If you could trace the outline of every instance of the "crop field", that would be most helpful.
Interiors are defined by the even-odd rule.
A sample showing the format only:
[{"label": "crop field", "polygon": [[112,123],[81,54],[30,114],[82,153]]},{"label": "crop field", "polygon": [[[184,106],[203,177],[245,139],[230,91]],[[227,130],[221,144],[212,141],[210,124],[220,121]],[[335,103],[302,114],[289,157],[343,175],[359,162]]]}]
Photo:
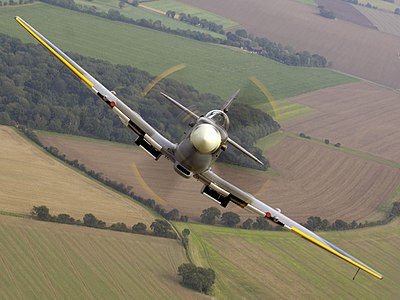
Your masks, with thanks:
[{"label": "crop field", "polygon": [[175,11],[177,14],[182,13],[189,14],[192,16],[196,16],[200,19],[205,19],[213,22],[217,24],[221,25],[226,29],[239,25],[237,22],[231,20],[216,14],[210,12],[205,10],[200,9],[194,6],[183,4],[182,2],[171,0],[158,0],[146,2],[142,5],[146,6],[165,12],[170,11],[168,10]]},{"label": "crop field", "polygon": [[[358,10],[370,20],[380,31],[395,35],[400,37],[400,19],[398,15],[396,15],[392,12],[387,12],[379,10],[373,9],[369,9],[365,7],[361,6],[355,6]],[[400,3],[399,6],[400,8]]]},{"label": "crop field", "polygon": [[[240,23],[247,31],[256,35],[266,37],[273,41],[292,46],[295,50],[305,50],[323,55],[331,62],[334,69],[394,88],[400,88],[400,74],[398,54],[400,41],[400,37],[383,33],[378,31],[340,20],[332,20],[319,16],[317,8],[290,0],[250,0],[246,1],[238,0],[226,0],[222,1],[206,0],[181,0],[182,2],[202,8],[224,16]],[[388,2],[378,1],[383,4]]]},{"label": "crop field", "polygon": [[294,132],[304,132],[308,135],[321,139],[327,139],[335,143],[339,142],[344,146],[366,152],[400,163],[400,121],[398,117],[400,113],[399,93],[395,91],[364,82],[346,85],[335,88],[330,88],[292,98],[289,102],[302,104],[315,109],[315,113],[283,124],[284,129]]},{"label": "crop field", "polygon": [[112,21],[36,2],[35,5],[0,8],[0,32],[20,38],[26,42],[34,42],[33,38],[13,20],[15,15],[19,15],[31,24],[53,42],[65,51],[72,51],[79,54],[106,60],[116,64],[129,64],[155,75],[178,64],[184,63],[186,68],[173,74],[172,78],[192,85],[201,92],[207,92],[218,95],[225,99],[231,96],[234,91],[251,83],[249,78],[253,76],[263,83],[277,100],[330,86],[334,86],[356,80],[326,69],[290,67],[254,54],[247,53],[239,49],[201,42],[152,30]]},{"label": "crop field", "polygon": [[29,214],[33,206],[46,205],[50,210],[51,214],[67,213],[76,219],[81,219],[87,213],[91,212],[98,218],[105,221],[109,224],[117,222],[124,222],[129,226],[141,222],[149,225],[156,219],[151,213],[141,206],[86,177],[75,172],[43,152],[25,140],[10,127],[0,126],[0,181],[8,183],[1,186],[0,193],[0,212],[11,213]]},{"label": "crop field", "polygon": [[186,299],[209,299],[205,297],[181,286],[176,271],[179,265],[187,261],[182,246],[175,240],[122,233],[68,225],[49,223],[0,215],[0,251],[1,255],[0,266],[0,281],[1,299]]},{"label": "crop field", "polygon": [[[399,7],[400,7],[400,1],[398,0],[394,0],[394,3],[390,3],[389,1],[379,0],[358,0],[359,3],[365,5],[369,3],[374,6],[375,6],[379,9],[387,10],[391,12],[394,12],[395,9]],[[372,10],[371,8],[370,10]]]},{"label": "crop field", "polygon": [[398,284],[400,263],[398,252],[400,245],[400,225],[398,220],[386,226],[341,232],[318,233],[325,238],[374,268],[384,275],[382,282],[360,270],[355,281],[351,280],[358,269],[289,232],[279,232],[251,231],[193,224],[175,224],[182,229],[188,227],[191,231],[189,243],[191,254],[195,262],[205,267],[212,267],[216,272],[217,278],[215,292],[217,299],[383,299],[397,299],[400,292],[400,288]]},{"label": "crop field", "polygon": [[388,166],[360,157],[350,154],[336,148],[332,145],[317,145],[303,139],[288,136],[274,146],[267,152],[272,168],[281,175],[270,179],[270,184],[264,196],[271,206],[281,208],[283,212],[289,216],[296,216],[298,220],[303,220],[310,216],[318,216],[331,220],[342,219],[348,222],[368,219],[374,215],[381,205],[391,198],[391,194],[400,184],[400,168]]},{"label": "crop field", "polygon": [[353,5],[347,2],[340,0],[317,0],[317,4],[324,7],[326,9],[331,11],[335,14],[336,18],[354,23],[363,26],[371,28],[376,29],[373,23],[363,14],[356,9],[357,5]]},{"label": "crop field", "polygon": [[[316,215],[331,221],[342,219],[349,222],[353,220],[365,220],[372,216],[376,219],[376,211],[390,199],[392,193],[400,183],[400,170],[362,157],[357,157],[330,146],[316,144],[312,142],[278,133],[273,135],[271,141],[267,138],[261,142],[274,170],[266,173],[218,164],[213,169],[223,177],[272,206],[281,208],[284,213],[298,221],[305,221],[309,216]],[[171,163],[162,158],[157,163],[139,148],[97,142],[92,140],[41,133],[40,138],[45,144],[54,146],[71,159],[77,159],[88,167],[104,174],[108,177],[132,186],[135,193],[143,197],[153,198],[166,209],[177,208],[183,214],[188,216],[193,220],[198,220],[203,209],[217,205],[200,194],[201,184],[193,180],[187,180],[174,173]],[[223,211],[233,211],[241,215],[243,221],[250,216],[254,220],[256,216],[231,204],[225,209],[218,207]],[[113,157],[112,161],[106,158]]]},{"label": "crop field", "polygon": [[155,21],[160,20],[163,25],[172,29],[180,29],[196,31],[202,32],[218,38],[224,39],[227,38],[223,35],[190,25],[186,23],[166,17],[165,14],[161,14],[144,8],[140,6],[136,7],[126,4],[121,9],[119,6],[120,1],[116,0],[95,0],[91,1],[83,0],[75,0],[75,3],[88,6],[96,5],[97,11],[107,12],[112,9],[119,11],[121,15],[137,20],[143,19]]}]

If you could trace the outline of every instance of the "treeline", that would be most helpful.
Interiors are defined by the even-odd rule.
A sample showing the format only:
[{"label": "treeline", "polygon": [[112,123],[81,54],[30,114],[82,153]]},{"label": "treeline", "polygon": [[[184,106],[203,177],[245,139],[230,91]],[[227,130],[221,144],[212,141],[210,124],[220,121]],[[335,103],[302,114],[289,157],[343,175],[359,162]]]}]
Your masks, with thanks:
[{"label": "treeline", "polygon": [[[237,30],[235,33],[231,32],[226,32],[226,39],[217,38],[205,33],[197,31],[180,29],[172,29],[163,25],[159,19],[155,21],[143,19],[136,20],[124,16],[117,10],[111,9],[107,12],[99,12],[95,5],[90,6],[75,4],[74,0],[40,0],[46,3],[63,7],[69,9],[98,16],[104,18],[136,25],[190,38],[206,42],[221,44],[241,48],[288,65],[296,66],[315,67],[325,67],[329,64],[326,58],[318,54],[311,54],[307,51],[294,51],[293,48],[276,43],[262,37],[256,37],[252,34],[243,34],[244,30]],[[222,33],[224,31],[220,27],[220,25],[204,20],[204,22],[197,17],[189,17],[185,14],[180,14],[180,18],[193,25],[208,26],[212,31],[217,30],[216,32]],[[173,11],[169,11],[169,16],[174,15]]]},{"label": "treeline", "polygon": [[[200,221],[205,224],[214,225],[219,224],[223,226],[233,228],[237,227],[241,220],[239,215],[233,212],[225,212],[221,214],[221,211],[215,207],[211,207],[203,210],[200,216]],[[280,226],[274,225],[270,222],[264,217],[257,217],[255,221],[253,219],[249,218],[244,221],[240,227],[240,228],[244,229],[265,230],[275,230],[279,231],[283,228]]]},{"label": "treeline", "polygon": [[[400,216],[400,202],[394,202],[392,208],[383,220],[373,221],[366,221],[363,223],[358,223],[354,220],[350,223],[340,219],[338,219],[331,223],[326,219],[322,219],[317,216],[310,216],[305,223],[301,225],[313,231],[334,231],[347,230],[368,227],[387,224],[392,221],[395,217]],[[221,215],[221,211],[215,207],[211,207],[203,210],[200,216],[200,221],[205,224],[214,225],[219,224],[228,227],[237,227],[241,220],[239,215],[233,212],[226,212]],[[279,231],[284,229],[280,226],[274,225],[264,217],[259,216],[255,221],[250,218],[246,219],[241,225],[240,228],[244,229],[265,230],[274,230]]]},{"label": "treeline", "polygon": [[42,205],[40,206],[33,206],[31,213],[33,217],[41,221],[55,222],[58,223],[83,226],[116,231],[139,234],[152,235],[160,237],[164,237],[174,239],[178,238],[177,234],[173,230],[172,226],[166,220],[157,219],[150,225],[151,233],[147,229],[147,225],[140,222],[134,225],[130,229],[124,222],[118,222],[108,226],[104,221],[99,219],[91,213],[87,213],[84,215],[82,220],[73,218],[69,214],[63,213],[56,215],[51,215],[47,206]]},{"label": "treeline", "polygon": [[[0,100],[0,124],[21,124],[31,128],[84,136],[131,144],[135,138],[112,112],[75,78],[73,74],[43,49],[41,45],[24,44],[19,40],[0,34]],[[116,65],[103,61],[76,55],[70,55],[106,86],[116,90],[119,96],[134,110],[141,114],[145,120],[169,139],[176,142],[180,141],[188,125],[178,121],[177,117],[181,112],[172,105],[166,104],[166,100],[154,89],[144,97],[141,93],[153,78],[150,74],[130,66]],[[258,139],[279,129],[279,124],[268,115],[247,105],[236,103],[231,108],[232,136],[250,150]],[[225,102],[218,97],[210,94],[200,94],[192,87],[167,78],[158,83],[158,87],[187,106],[195,105],[199,111],[206,112]],[[242,165],[251,166],[252,161],[239,155],[228,155],[225,161]],[[256,153],[262,158],[261,150]]]},{"label": "treeline", "polygon": [[181,215],[178,209],[171,209],[170,211],[166,211],[162,206],[158,204],[152,199],[146,199],[139,196],[134,193],[132,186],[126,186],[125,184],[114,181],[109,179],[105,177],[103,173],[92,171],[94,170],[88,170],[85,165],[81,163],[77,160],[70,160],[63,154],[61,154],[57,148],[52,146],[47,147],[43,145],[35,133],[30,129],[23,126],[18,126],[18,128],[23,134],[45,150],[54,156],[71,166],[83,172],[92,178],[113,189],[129,197],[133,200],[137,201],[142,204],[159,214],[166,219],[172,221],[176,221],[187,222],[189,218],[185,215]]},{"label": "treeline", "polygon": [[29,4],[34,2],[34,0],[7,0],[5,1],[0,1],[0,7],[2,6],[6,6],[8,5],[13,6],[18,5]]},{"label": "treeline", "polygon": [[[204,19],[205,18],[201,19],[199,17],[195,16],[191,16],[190,14],[180,13],[179,12],[178,19],[179,21],[195,26],[197,26],[210,31],[222,34],[225,34],[225,31],[223,30],[223,26],[211,21]],[[175,18],[176,12],[174,11],[167,11],[166,15],[172,18]]]},{"label": "treeline", "polygon": [[375,221],[366,221],[363,223],[357,223],[354,219],[350,224],[340,219],[336,220],[332,223],[325,219],[322,220],[319,216],[312,216],[308,218],[306,223],[302,225],[311,230],[316,231],[335,231],[355,229],[362,228],[387,224],[392,221],[395,217],[400,216],[400,202],[393,202],[391,210],[387,214],[384,219]]}]

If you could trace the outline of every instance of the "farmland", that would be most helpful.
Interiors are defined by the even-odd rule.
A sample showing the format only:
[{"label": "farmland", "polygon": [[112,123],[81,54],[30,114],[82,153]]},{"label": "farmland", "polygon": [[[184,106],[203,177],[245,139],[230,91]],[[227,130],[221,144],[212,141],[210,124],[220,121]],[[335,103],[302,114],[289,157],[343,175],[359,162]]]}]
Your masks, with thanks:
[{"label": "farmland", "polygon": [[295,132],[304,132],[313,137],[321,139],[328,139],[335,143],[339,142],[347,147],[370,153],[400,163],[400,157],[400,121],[398,117],[400,112],[399,93],[395,91],[364,82],[346,85],[335,88],[330,88],[292,98],[288,102],[305,105],[314,109],[316,113],[282,124],[285,129]]},{"label": "farmland", "polygon": [[[397,55],[400,43],[400,37],[386,34],[378,31],[340,20],[331,20],[319,16],[317,8],[312,6],[289,0],[274,1],[270,0],[250,0],[246,1],[234,0],[215,1],[211,0],[181,0],[181,2],[197,6],[239,22],[247,31],[293,47],[297,50],[306,50],[324,55],[331,62],[334,69],[398,89],[400,85],[399,59]],[[384,0],[379,3],[386,4]]]},{"label": "farmland", "polygon": [[25,140],[10,127],[0,126],[0,181],[8,183],[1,186],[0,193],[0,211],[7,213],[29,214],[33,206],[45,205],[49,208],[51,214],[67,213],[76,219],[82,219],[83,215],[90,212],[110,224],[116,222],[125,222],[129,227],[141,221],[149,226],[155,217],[144,208],[136,204],[127,198],[116,193],[88,178],[75,172],[66,166],[44,153],[39,149]]},{"label": "farmland", "polygon": [[223,26],[225,30],[240,24],[233,21],[205,10],[200,9],[194,6],[184,4],[178,1],[170,0],[159,0],[157,1],[151,1],[143,4],[143,5],[165,12],[170,11],[168,10],[175,11],[177,14],[182,13],[189,14],[192,16],[196,16],[200,19],[205,19],[207,20]]},{"label": "farmland", "polygon": [[[263,142],[264,146],[268,145],[267,155],[274,171],[267,173],[218,164],[213,169],[220,175],[274,207],[279,207],[288,215],[299,221],[305,221],[310,215],[317,215],[332,221],[338,218],[348,221],[369,219],[373,214],[376,219],[375,211],[389,199],[391,194],[400,183],[400,172],[398,168],[349,154],[332,146],[320,145],[301,139],[285,135],[273,134],[271,143],[267,137]],[[173,172],[170,162],[163,159],[156,162],[145,153],[137,148],[97,142],[93,140],[41,133],[40,138],[45,144],[54,146],[71,159],[77,159],[88,167],[118,181],[134,187],[134,192],[141,196],[154,198],[165,208],[178,208],[180,212],[194,220],[198,220],[202,210],[215,204],[199,194],[201,186],[198,182],[185,180]],[[255,218],[255,216],[231,204],[227,210],[239,213],[244,221],[247,217]],[[106,157],[113,157],[112,161]]]},{"label": "farmland", "polygon": [[400,263],[397,253],[400,246],[400,229],[398,220],[391,225],[344,232],[321,233],[322,236],[383,273],[385,277],[381,282],[361,271],[354,282],[352,278],[356,272],[355,268],[309,243],[288,232],[259,232],[191,224],[176,224],[181,228],[188,227],[191,232],[190,236],[191,254],[195,261],[206,267],[212,267],[217,273],[216,294],[217,299],[320,299],[374,299],[378,298],[397,299],[400,292],[400,288],[398,284]]},{"label": "farmland", "polygon": [[163,25],[172,29],[180,29],[197,31],[209,34],[212,36],[224,39],[226,36],[213,32],[197,27],[169,18],[163,14],[158,13],[144,8],[140,6],[136,7],[127,4],[122,7],[122,10],[119,6],[120,1],[114,0],[94,0],[89,2],[86,0],[76,0],[74,3],[89,6],[93,5],[97,7],[97,11],[107,12],[112,9],[119,11],[121,15],[136,20],[144,19],[153,21],[160,20]]},{"label": "farmland", "polygon": [[[178,266],[186,261],[182,246],[175,240],[122,233],[75,226],[42,222],[0,215],[0,251],[1,255],[0,266],[0,281],[1,299],[147,299],[207,299],[208,297],[193,292],[181,286],[176,271]],[[107,206],[112,209],[112,203]]]},{"label": "farmland", "polygon": [[387,12],[379,10],[371,9],[366,8],[362,6],[356,6],[356,8],[370,20],[380,31],[395,35],[400,37],[400,20],[399,16],[394,14],[391,12]]},{"label": "farmland", "polygon": [[353,79],[326,69],[290,67],[254,54],[247,53],[239,49],[195,41],[189,39],[131,25],[112,21],[36,2],[35,5],[0,8],[0,24],[1,32],[20,38],[26,42],[33,42],[32,38],[17,24],[13,20],[14,15],[19,15],[24,18],[48,38],[65,51],[72,51],[79,54],[106,60],[116,64],[128,64],[147,71],[154,75],[183,62],[187,67],[170,77],[192,85],[201,92],[207,92],[227,98],[237,89],[251,84],[248,78],[255,76],[266,86],[277,100],[330,86],[337,85],[354,81]]}]

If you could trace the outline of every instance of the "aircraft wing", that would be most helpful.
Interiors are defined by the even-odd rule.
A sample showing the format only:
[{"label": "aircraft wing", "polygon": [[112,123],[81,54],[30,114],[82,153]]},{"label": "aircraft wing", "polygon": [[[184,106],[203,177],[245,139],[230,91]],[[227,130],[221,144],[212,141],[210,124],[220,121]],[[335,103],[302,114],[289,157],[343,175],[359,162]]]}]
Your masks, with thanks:
[{"label": "aircraft wing", "polygon": [[198,178],[204,185],[202,193],[225,207],[229,202],[233,202],[241,207],[258,214],[274,222],[299,235],[305,239],[366,272],[382,280],[382,275],[373,269],[321,237],[281,213],[279,209],[275,209],[260,201],[250,194],[243,191],[234,185],[226,181],[210,170],[209,170],[198,175]]},{"label": "aircraft wing", "polygon": [[16,21],[36,39],[52,54],[77,76],[89,89],[108,105],[117,116],[121,119],[122,123],[133,131],[139,136],[135,142],[138,145],[148,152],[153,158],[158,159],[162,154],[174,161],[173,150],[177,146],[171,142],[160,134],[144,120],[139,114],[132,110],[112,92],[105,87],[57,47],[49,41],[29,24],[19,17],[15,17]]}]

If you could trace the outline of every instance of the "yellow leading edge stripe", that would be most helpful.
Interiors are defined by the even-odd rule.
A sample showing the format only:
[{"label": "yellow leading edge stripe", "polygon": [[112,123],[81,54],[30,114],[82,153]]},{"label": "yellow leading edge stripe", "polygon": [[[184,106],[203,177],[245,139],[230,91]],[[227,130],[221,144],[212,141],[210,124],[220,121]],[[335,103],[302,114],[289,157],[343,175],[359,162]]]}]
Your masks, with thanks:
[{"label": "yellow leading edge stripe", "polygon": [[335,255],[352,264],[370,274],[380,279],[384,277],[368,269],[356,262],[338,252],[324,244],[312,237],[306,234],[294,227],[290,229],[304,238],[310,241],[328,251]]},{"label": "yellow leading edge stripe", "polygon": [[87,85],[91,88],[95,85],[90,81],[72,65],[58,53],[40,37],[25,24],[24,24],[23,20],[18,17],[15,17],[16,21],[34,37],[65,65],[77,76]]}]

